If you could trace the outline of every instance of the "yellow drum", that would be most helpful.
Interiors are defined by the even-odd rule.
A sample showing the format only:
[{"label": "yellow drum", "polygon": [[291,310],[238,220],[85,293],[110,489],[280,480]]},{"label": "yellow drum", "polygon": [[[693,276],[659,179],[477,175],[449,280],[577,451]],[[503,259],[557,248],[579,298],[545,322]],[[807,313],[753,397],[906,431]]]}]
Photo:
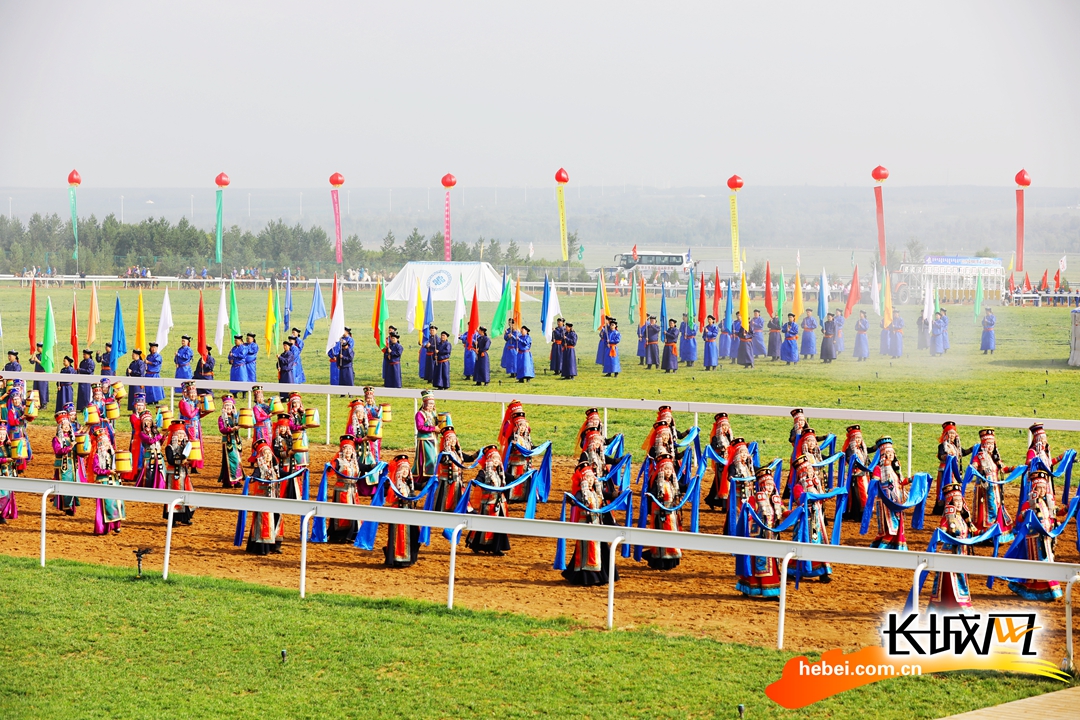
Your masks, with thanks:
[{"label": "yellow drum", "polygon": [[308,428],[316,428],[320,427],[320,417],[318,409],[314,408],[309,408],[305,410],[305,426]]},{"label": "yellow drum", "polygon": [[127,394],[126,386],[120,381],[116,381],[112,383],[113,395],[118,401],[126,398]]},{"label": "yellow drum", "polygon": [[96,405],[89,405],[84,409],[83,418],[84,425],[97,425],[101,420],[99,412]]},{"label": "yellow drum", "polygon": [[78,456],[85,457],[91,454],[91,441],[89,434],[85,433],[80,433],[75,435],[75,451]]},{"label": "yellow drum", "polygon": [[26,396],[27,402],[33,402],[40,405],[40,395],[37,389],[31,389]]},{"label": "yellow drum", "polygon": [[438,412],[437,425],[440,429],[449,426],[453,426],[452,418],[450,412]]},{"label": "yellow drum", "polygon": [[25,417],[29,420],[34,420],[38,416],[39,408],[38,403],[32,399],[26,402],[25,406]]},{"label": "yellow drum", "polygon": [[238,424],[240,428],[250,429],[255,427],[255,420],[252,408],[240,408],[239,411]]},{"label": "yellow drum", "polygon": [[117,420],[120,416],[120,409],[119,404],[115,399],[106,400],[105,407],[106,418],[109,420]]},{"label": "yellow drum", "polygon": [[370,440],[382,439],[382,432],[381,423],[376,422],[368,425],[367,433],[366,437]]},{"label": "yellow drum", "polygon": [[381,405],[381,419],[383,423],[392,421],[392,413],[391,404],[385,403]]},{"label": "yellow drum", "polygon": [[17,441],[15,448],[15,458],[22,460],[28,459],[29,453],[29,447],[25,438],[22,438]]},{"label": "yellow drum", "polygon": [[173,419],[173,414],[170,408],[158,406],[157,413],[159,420],[158,427],[167,428]]},{"label": "yellow drum", "polygon": [[203,460],[203,456],[201,444],[201,440],[194,439],[189,441],[191,448],[187,459],[191,462],[200,462]]},{"label": "yellow drum", "polygon": [[130,452],[122,451],[117,451],[115,454],[115,470],[119,473],[129,473],[132,469],[132,455]]},{"label": "yellow drum", "polygon": [[272,399],[271,406],[271,414],[275,415],[277,414],[286,412],[285,406],[279,398],[276,397]]},{"label": "yellow drum", "polygon": [[216,411],[215,403],[213,395],[208,393],[200,396],[201,402],[201,411],[208,413],[212,413]]},{"label": "yellow drum", "polygon": [[292,433],[292,448],[293,452],[308,452],[308,443],[306,434],[302,431],[296,431]]}]

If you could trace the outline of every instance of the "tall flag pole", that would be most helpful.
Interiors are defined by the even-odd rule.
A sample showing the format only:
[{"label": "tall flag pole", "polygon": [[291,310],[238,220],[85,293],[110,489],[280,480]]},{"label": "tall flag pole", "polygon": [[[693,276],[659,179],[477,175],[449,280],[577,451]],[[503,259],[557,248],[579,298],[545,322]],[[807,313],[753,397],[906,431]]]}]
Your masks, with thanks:
[{"label": "tall flag pole", "polygon": [[883,184],[889,176],[889,172],[884,166],[878,165],[872,172],[872,177],[877,183],[874,189],[876,208],[876,214],[878,234],[879,263],[883,268],[886,264],[886,242],[883,203]]},{"label": "tall flag pole", "polygon": [[696,304],[694,296],[695,291],[694,282],[694,275],[692,267],[689,274],[686,292],[684,313],[686,313],[688,324],[694,320],[696,308]]},{"label": "tall flag pole", "polygon": [[823,328],[828,311],[828,304],[830,297],[828,281],[824,266],[819,281],[818,304],[817,312],[819,319],[819,323]]},{"label": "tall flag pole", "polygon": [[[81,182],[81,175],[74,169],[68,174],[69,196],[74,242],[74,251],[72,257],[76,262],[76,275],[79,271],[78,236],[77,202],[76,191]],[[77,356],[73,356],[77,360]]]},{"label": "tall flag pole", "polygon": [[474,284],[474,291],[470,310],[466,343],[466,349],[475,349],[474,336],[478,331],[480,324],[477,287]]},{"label": "tall flag pole", "polygon": [[984,299],[984,289],[982,276],[980,273],[977,277],[974,302],[974,321],[977,326],[980,322],[980,316],[982,308],[982,304]]},{"label": "tall flag pole", "polygon": [[787,301],[786,294],[786,280],[783,268],[782,266],[780,280],[778,286],[778,290],[776,312],[776,317],[783,323],[786,318],[784,316],[784,307]]},{"label": "tall flag pole", "polygon": [[168,288],[166,288],[163,299],[162,309],[160,315],[156,338],[159,352],[163,351],[167,347],[169,340],[169,331],[174,325]]},{"label": "tall flag pole", "polygon": [[639,285],[640,301],[640,305],[638,311],[638,327],[644,326],[647,322],[648,313],[647,304],[647,296],[645,286],[645,278],[639,273],[638,281]]},{"label": "tall flag pole", "polygon": [[746,274],[744,270],[741,274],[740,291],[740,316],[744,330],[749,329],[749,318],[750,314],[749,303],[749,296],[746,279]]},{"label": "tall flag pole", "polygon": [[639,292],[639,284],[637,278],[636,272],[633,272],[630,279],[631,288],[628,312],[630,322],[635,322],[637,318],[638,307],[642,298]]},{"label": "tall flag pole", "polygon": [[457,181],[454,175],[448,173],[442,177],[441,182],[446,191],[444,213],[444,261],[451,262],[452,252],[451,225],[451,189],[456,185]]},{"label": "tall flag pole", "polygon": [[730,201],[731,240],[732,262],[733,273],[739,272],[741,268],[739,253],[739,233],[738,224],[737,193],[744,185],[742,178],[737,175],[733,175],[727,181],[727,185],[731,191]]},{"label": "tall flag pole", "polygon": [[568,249],[568,241],[565,206],[565,196],[564,189],[569,180],[568,174],[564,168],[560,168],[555,174],[557,199],[560,227],[560,243],[562,258],[563,262],[569,262]]},{"label": "tall flag pole", "polygon": [[598,331],[603,326],[605,310],[604,303],[603,280],[603,269],[601,269],[597,276],[597,284],[594,297],[593,320],[593,330]]},{"label": "tall flag pole", "polygon": [[112,349],[110,355],[110,361],[109,365],[112,369],[114,374],[118,374],[118,365],[119,359],[128,353],[126,337],[126,331],[119,294],[117,293],[115,302],[111,341]]},{"label": "tall flag pole", "polygon": [[[216,176],[215,181],[217,186],[216,197],[216,232],[215,255],[215,262],[223,267],[223,189],[230,184],[230,179],[226,173],[222,172]],[[222,271],[222,277],[224,277],[223,269]]]},{"label": "tall flag pole", "polygon": [[1025,226],[1024,211],[1024,189],[1030,186],[1031,182],[1030,176],[1026,170],[1022,169],[1015,175],[1015,181],[1017,185],[1016,196],[1016,272],[1024,272],[1024,230]]},{"label": "tall flag pole", "polygon": [[[230,334],[234,337],[241,334],[241,327],[235,291],[235,286],[234,282],[230,282],[229,291],[228,324],[230,330]],[[223,345],[223,341],[219,339],[219,348]]]},{"label": "tall flag pole", "polygon": [[226,285],[222,282],[215,328],[215,340],[219,351],[219,355],[223,354],[225,342],[225,330],[229,325],[229,318],[227,296]]},{"label": "tall flag pole", "polygon": [[380,279],[379,285],[376,288],[376,292],[373,304],[372,325],[373,338],[380,349],[384,348],[386,344],[386,328],[388,317],[387,305],[383,283]]},{"label": "tall flag pole", "polygon": [[276,348],[275,337],[276,333],[274,303],[273,300],[273,285],[269,283],[266,307],[266,313],[264,325],[264,337],[266,344],[266,353],[268,357],[273,356]]},{"label": "tall flag pole", "polygon": [[800,271],[797,265],[797,268],[794,283],[792,305],[792,312],[795,314],[797,322],[804,311],[804,305]]},{"label": "tall flag pole", "polygon": [[493,318],[490,333],[492,337],[500,335],[505,331],[507,317],[511,314],[513,301],[509,282],[504,276],[502,293]]},{"label": "tall flag pole", "polygon": [[516,278],[512,316],[515,323],[515,327],[520,330],[522,325],[521,298],[520,275],[519,273]]},{"label": "tall flag pole", "polygon": [[719,312],[719,304],[722,293],[722,288],[719,275],[718,267],[714,269],[714,280],[712,306],[712,314],[718,322],[721,318]]},{"label": "tall flag pole", "polygon": [[36,308],[36,280],[32,278],[31,285],[31,291],[29,311],[28,334],[29,344],[31,353],[35,352],[37,339]]},{"label": "tall flag pole", "polygon": [[141,288],[138,295],[136,326],[135,343],[135,349],[141,350],[145,354],[148,349],[146,344],[145,319],[144,302]]},{"label": "tall flag pole", "polygon": [[329,181],[332,186],[331,195],[335,226],[335,260],[338,265],[343,264],[343,250],[340,215],[339,190],[346,180],[342,174],[336,172],[330,176]]},{"label": "tall flag pole", "polygon": [[40,361],[43,371],[47,373],[52,373],[56,367],[55,356],[56,335],[55,322],[51,297],[48,297],[47,303],[43,341],[43,347],[40,357]]},{"label": "tall flag pole", "polygon": [[764,301],[766,312],[770,317],[770,318],[775,316],[774,309],[773,296],[771,286],[771,269],[768,260],[766,264],[765,281],[765,290]]},{"label": "tall flag pole", "polygon": [[282,309],[283,315],[284,329],[287,331],[291,326],[291,318],[293,310],[293,301],[291,285],[291,269],[287,268],[285,272],[286,274],[286,285],[284,305]]},{"label": "tall flag pole", "polygon": [[466,308],[462,278],[459,276],[458,290],[455,300],[454,316],[452,322],[451,343],[456,345],[460,337],[464,332],[464,328]]}]

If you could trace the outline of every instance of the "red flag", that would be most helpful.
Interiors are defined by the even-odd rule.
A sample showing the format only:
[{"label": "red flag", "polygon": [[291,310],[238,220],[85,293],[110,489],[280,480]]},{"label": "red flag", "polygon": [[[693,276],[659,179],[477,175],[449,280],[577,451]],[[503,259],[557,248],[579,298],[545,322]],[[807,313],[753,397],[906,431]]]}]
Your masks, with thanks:
[{"label": "red flag", "polygon": [[479,310],[478,305],[477,289],[474,285],[474,292],[470,310],[468,326],[468,333],[466,341],[466,349],[473,349],[473,342],[474,334],[478,332],[480,324]]},{"label": "red flag", "polygon": [[36,331],[36,281],[32,279],[30,304],[29,313],[29,317],[28,334],[30,346],[30,352],[33,353],[36,349],[36,342],[37,338]]},{"label": "red flag", "polygon": [[205,314],[203,296],[203,291],[200,289],[200,296],[198,312],[197,339],[197,352],[205,363],[208,357],[205,318]]},{"label": "red flag", "polygon": [[1011,295],[1015,293],[1015,288],[1014,277],[1011,272],[1008,284],[1009,291]]},{"label": "red flag", "polygon": [[76,306],[76,298],[73,292],[73,302],[71,318],[70,340],[72,351],[72,355],[73,361],[77,364],[79,361],[79,342],[77,329]]},{"label": "red flag", "polygon": [[707,319],[705,293],[706,288],[705,287],[704,274],[701,274],[700,279],[700,286],[698,302],[697,321],[699,332],[703,331]]},{"label": "red flag", "polygon": [[714,269],[714,287],[712,309],[712,314],[715,319],[719,319],[720,315],[719,314],[720,301],[722,293],[722,289],[719,276],[718,267]]},{"label": "red flag", "polygon": [[331,308],[330,317],[333,318],[336,308],[338,293],[337,277],[337,273],[335,271],[332,292],[332,301]]},{"label": "red flag", "polygon": [[771,269],[770,264],[767,260],[765,278],[765,296],[764,300],[766,311],[770,318],[774,316],[774,307],[771,286]]},{"label": "red flag", "polygon": [[636,244],[635,244],[632,249],[632,257],[634,262],[637,262],[639,257]]},{"label": "red flag", "polygon": [[1060,279],[1061,272],[1060,268],[1055,272],[1054,281],[1054,291],[1055,293],[1060,291],[1061,284]]},{"label": "red flag", "polygon": [[849,318],[856,304],[860,298],[861,294],[857,264],[854,269],[853,276],[849,289],[848,296],[844,311],[844,317]]},{"label": "red flag", "polygon": [[1039,288],[1039,291],[1044,292],[1049,289],[1048,278],[1048,270],[1044,270],[1044,274],[1042,277]]},{"label": "red flag", "polygon": [[1027,272],[1025,272],[1025,275],[1023,288],[1023,292],[1028,293],[1032,293],[1032,288],[1029,277]]}]

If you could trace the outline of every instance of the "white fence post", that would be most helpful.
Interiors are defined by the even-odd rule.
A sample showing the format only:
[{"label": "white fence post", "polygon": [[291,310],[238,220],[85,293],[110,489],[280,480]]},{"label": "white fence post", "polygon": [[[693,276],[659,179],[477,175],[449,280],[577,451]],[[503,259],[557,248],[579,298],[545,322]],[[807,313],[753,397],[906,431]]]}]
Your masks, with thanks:
[{"label": "white fence post", "polygon": [[167,529],[163,565],[163,580],[167,580],[168,576],[173,525],[174,514],[178,505],[184,502],[185,498],[181,497],[170,502],[168,506]]},{"label": "white fence post", "polygon": [[450,545],[449,570],[448,591],[448,597],[447,606],[449,610],[453,608],[455,577],[457,548],[461,532],[466,529],[467,523],[461,523],[454,527],[451,534]]},{"label": "white fence post", "polygon": [[616,551],[625,538],[620,535],[610,544],[609,553],[609,569],[608,567],[609,578],[607,614],[607,629],[610,631],[613,627],[613,617],[614,595],[616,568]]},{"label": "white fence post", "polygon": [[908,423],[908,453],[907,474],[910,479],[912,470],[913,442],[913,438],[912,423]]},{"label": "white fence post", "polygon": [[331,399],[330,394],[327,394],[326,399],[326,414],[324,421],[326,428],[326,444],[329,445],[331,441],[331,423],[330,419],[331,411]]},{"label": "white fence post", "polygon": [[40,543],[40,563],[41,567],[45,567],[46,551],[46,516],[47,502],[49,495],[53,492],[54,488],[50,488],[43,493],[41,501]]},{"label": "white fence post", "polygon": [[1073,641],[1072,618],[1072,595],[1074,586],[1080,579],[1080,573],[1077,573],[1067,584],[1065,596],[1065,615],[1066,637],[1067,654],[1066,659],[1067,667],[1061,668],[1075,675],[1076,671],[1075,659]]},{"label": "white fence post", "polygon": [[787,574],[788,565],[792,559],[796,557],[796,553],[792,550],[783,557],[780,569],[780,586],[777,648],[782,650],[784,641],[785,617],[786,610]]},{"label": "white fence post", "polygon": [[317,513],[317,507],[305,514],[302,521],[301,538],[301,552],[300,575],[300,597],[303,599],[306,595],[306,573],[307,557],[308,529],[310,520]]},{"label": "white fence post", "polygon": [[923,561],[916,566],[914,573],[912,589],[912,611],[917,615],[919,614],[920,596],[920,576],[927,566],[927,562]]}]

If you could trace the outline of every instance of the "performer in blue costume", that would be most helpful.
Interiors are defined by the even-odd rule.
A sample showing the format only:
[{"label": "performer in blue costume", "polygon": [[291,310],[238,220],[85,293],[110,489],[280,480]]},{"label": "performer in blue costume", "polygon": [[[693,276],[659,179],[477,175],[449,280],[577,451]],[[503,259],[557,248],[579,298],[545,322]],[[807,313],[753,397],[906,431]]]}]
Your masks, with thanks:
[{"label": "performer in blue costume", "polygon": [[257,381],[257,362],[259,355],[260,349],[254,333],[246,333],[245,352],[245,376],[248,381],[253,383]]},{"label": "performer in blue costume", "polygon": [[[48,381],[34,381],[33,386],[39,395],[39,408],[47,407],[49,402],[50,394],[50,387]],[[44,368],[41,362],[41,358],[43,347],[43,343],[36,343],[36,348],[35,352],[31,354],[29,359],[33,366],[34,373],[40,373],[44,372]]]},{"label": "performer in blue costume", "polygon": [[340,349],[338,356],[338,384],[342,386],[346,386],[350,387],[354,385],[354,372],[353,368],[354,356],[354,341],[351,335],[351,328],[346,327],[343,335],[339,343]]},{"label": "performer in blue costume", "polygon": [[306,383],[306,374],[303,367],[302,354],[305,342],[299,329],[294,327],[291,330],[294,358],[294,368],[293,373],[295,383]]},{"label": "performer in blue costume", "polygon": [[903,332],[905,324],[898,310],[894,310],[892,322],[890,326],[891,336],[891,345],[892,357],[897,359],[902,357],[904,344],[903,340]]},{"label": "performer in blue costume", "polygon": [[[57,387],[55,411],[59,412],[66,409],[70,404],[72,411],[74,408],[74,392],[73,383],[69,382],[57,382]],[[77,374],[73,358],[66,356],[63,359],[63,366],[58,372],[62,374]]]},{"label": "performer in blue costume", "polygon": [[842,354],[845,349],[844,327],[846,323],[846,319],[842,308],[837,308],[834,314],[834,321],[836,329],[836,335],[834,343],[836,355]]},{"label": "performer in blue costume", "polygon": [[984,355],[988,353],[992,354],[996,348],[996,333],[995,329],[996,323],[996,318],[991,308],[987,306],[985,315],[982,321],[983,332],[982,332],[980,349],[982,350]]},{"label": "performer in blue costume", "polygon": [[573,323],[566,323],[566,331],[564,335],[563,350],[563,356],[561,366],[561,376],[563,380],[572,379],[578,374],[576,354],[576,346],[578,338],[576,331],[573,328]]},{"label": "performer in blue costume", "polygon": [[831,363],[836,357],[835,343],[836,341],[835,336],[836,330],[834,313],[828,313],[822,327],[822,338],[820,354],[822,362],[827,363]]},{"label": "performer in blue costume", "polygon": [[800,360],[798,343],[799,333],[799,326],[795,321],[795,317],[794,313],[787,313],[788,321],[782,326],[781,330],[784,339],[781,346],[780,354],[780,358],[788,364],[796,363]]},{"label": "performer in blue costume", "polygon": [[475,332],[471,342],[470,341],[468,329],[457,338],[462,344],[464,349],[463,356],[463,373],[466,380],[471,379],[475,366],[476,355],[475,346]]},{"label": "performer in blue costume", "polygon": [[[242,342],[244,338],[240,335],[234,335],[234,346],[230,350],[227,356],[227,361],[230,366],[230,380],[234,382],[242,382],[246,381],[246,351]],[[232,392],[234,396],[242,396],[247,390],[242,390],[234,389]]]},{"label": "performer in blue costume", "polygon": [[765,322],[760,313],[760,310],[754,309],[749,328],[753,336],[752,343],[754,357],[767,355],[767,349],[765,343],[764,334]]},{"label": "performer in blue costume", "polygon": [[771,361],[779,360],[780,356],[780,352],[783,338],[782,335],[780,318],[777,316],[770,316],[767,327],[769,334],[767,350],[767,354]]},{"label": "performer in blue costume", "polygon": [[949,333],[949,318],[947,314],[947,309],[943,308],[940,311],[943,324],[943,346],[945,353],[951,348]]},{"label": "performer in blue costume", "polygon": [[[145,370],[144,377],[153,378],[160,378],[163,359],[158,350],[158,343],[151,341],[148,345],[149,351],[146,356],[145,361]],[[146,394],[147,404],[157,404],[164,400],[164,391],[162,387],[158,386],[146,386],[145,392]]]},{"label": "performer in blue costume", "polygon": [[486,327],[478,327],[476,346],[477,357],[474,367],[472,376],[477,386],[486,385],[490,382],[490,358],[489,354],[491,346],[491,340],[488,336]]},{"label": "performer in blue costume", "polygon": [[680,337],[679,357],[681,361],[685,362],[687,367],[692,367],[696,361],[698,356],[697,335],[698,333],[696,323],[690,320],[687,313],[682,313],[683,319],[679,327]]},{"label": "performer in blue costume", "polygon": [[606,336],[607,345],[606,343],[603,367],[605,377],[618,376],[621,370],[621,365],[618,353],[618,345],[621,340],[621,334],[618,328],[618,324],[616,319],[612,317],[608,317],[608,324]]},{"label": "performer in blue costume", "polygon": [[[142,356],[142,351],[137,348],[131,351],[132,359],[126,371],[126,376],[130,378],[140,378],[145,376],[146,368],[146,363]],[[129,389],[128,398],[128,407],[129,411],[135,411],[136,396],[142,401],[145,401],[145,392],[142,386],[132,384]]]},{"label": "performer in blue costume", "polygon": [[452,347],[449,334],[443,330],[436,346],[436,359],[435,366],[432,377],[432,383],[435,388],[443,390],[449,389],[450,385],[450,359],[452,352]]},{"label": "performer in blue costume", "polygon": [[391,388],[402,388],[402,382],[400,362],[403,352],[403,347],[400,342],[400,335],[395,331],[390,333],[386,351],[386,371],[384,377],[384,387]]},{"label": "performer in blue costume", "polygon": [[[330,384],[335,386],[339,384],[338,366],[338,357],[340,350],[340,343],[335,343],[326,353],[329,363],[329,374]],[[422,359],[423,355],[421,355],[420,367],[422,372],[424,367]]]},{"label": "performer in blue costume", "polygon": [[646,339],[647,319],[646,323],[638,326],[637,331],[637,356],[639,359],[639,365],[644,365],[646,356]]},{"label": "performer in blue costume", "polygon": [[[96,365],[93,356],[93,351],[89,349],[82,349],[82,355],[83,357],[78,367],[78,374],[83,375],[93,375],[96,369]],[[86,407],[92,402],[92,385],[89,383],[80,383],[77,392],[77,410],[81,412]]]},{"label": "performer in blue costume", "polygon": [[645,359],[646,369],[658,368],[660,365],[660,353],[659,346],[661,334],[661,329],[656,321],[656,316],[650,315],[646,327],[646,352]]},{"label": "performer in blue costume", "polygon": [[517,362],[515,374],[519,383],[529,382],[535,375],[535,370],[532,352],[532,341],[530,329],[523,324],[517,336]]},{"label": "performer in blue costume", "polygon": [[930,351],[932,356],[939,356],[945,353],[944,340],[945,324],[940,312],[935,312],[931,327]]},{"label": "performer in blue costume", "polygon": [[178,379],[192,379],[193,375],[192,363],[194,358],[194,352],[190,346],[191,336],[184,335],[181,339],[181,344],[174,356],[175,373],[174,377]]},{"label": "performer in blue costume", "polygon": [[810,309],[807,309],[804,317],[801,322],[802,335],[800,352],[803,358],[809,359],[814,357],[817,353],[817,342],[815,330],[818,328],[818,322]]},{"label": "performer in blue costume", "polygon": [[420,378],[432,383],[432,377],[435,367],[435,358],[437,343],[438,343],[437,326],[433,324],[427,326],[427,331],[420,349],[419,360],[419,370]]},{"label": "performer in blue costume", "polygon": [[743,328],[741,313],[736,310],[734,319],[731,325],[731,331],[729,336],[728,355],[732,365],[737,361]]},{"label": "performer in blue costume", "polygon": [[745,368],[752,368],[754,364],[753,339],[753,333],[747,328],[740,330],[739,339],[739,344],[737,352],[737,362]]},{"label": "performer in blue costume", "polygon": [[565,323],[564,318],[560,317],[556,319],[556,327],[552,329],[551,347],[549,353],[549,369],[553,374],[558,375],[561,369],[562,349],[562,343],[565,332]]},{"label": "performer in blue costume", "polygon": [[883,316],[880,322],[881,330],[879,352],[880,355],[892,355],[892,344],[891,319],[887,319]]},{"label": "performer in blue costume", "polygon": [[865,361],[869,355],[868,338],[867,336],[869,324],[866,311],[860,311],[859,317],[855,324],[855,330],[856,334],[853,355],[858,361]]},{"label": "performer in blue costume", "polygon": [[669,321],[669,326],[665,334],[665,342],[661,367],[668,373],[677,372],[678,366],[678,343],[679,333],[676,320],[672,318]]},{"label": "performer in blue costume", "polygon": [[512,377],[516,374],[516,341],[517,331],[515,328],[514,320],[512,318],[507,321],[508,324],[504,333],[504,347],[501,360],[501,366],[508,375]]},{"label": "performer in blue costume", "polygon": [[720,330],[715,322],[715,318],[709,314],[707,323],[702,333],[703,345],[703,364],[706,371],[713,370],[718,366],[719,358],[719,338]]}]

